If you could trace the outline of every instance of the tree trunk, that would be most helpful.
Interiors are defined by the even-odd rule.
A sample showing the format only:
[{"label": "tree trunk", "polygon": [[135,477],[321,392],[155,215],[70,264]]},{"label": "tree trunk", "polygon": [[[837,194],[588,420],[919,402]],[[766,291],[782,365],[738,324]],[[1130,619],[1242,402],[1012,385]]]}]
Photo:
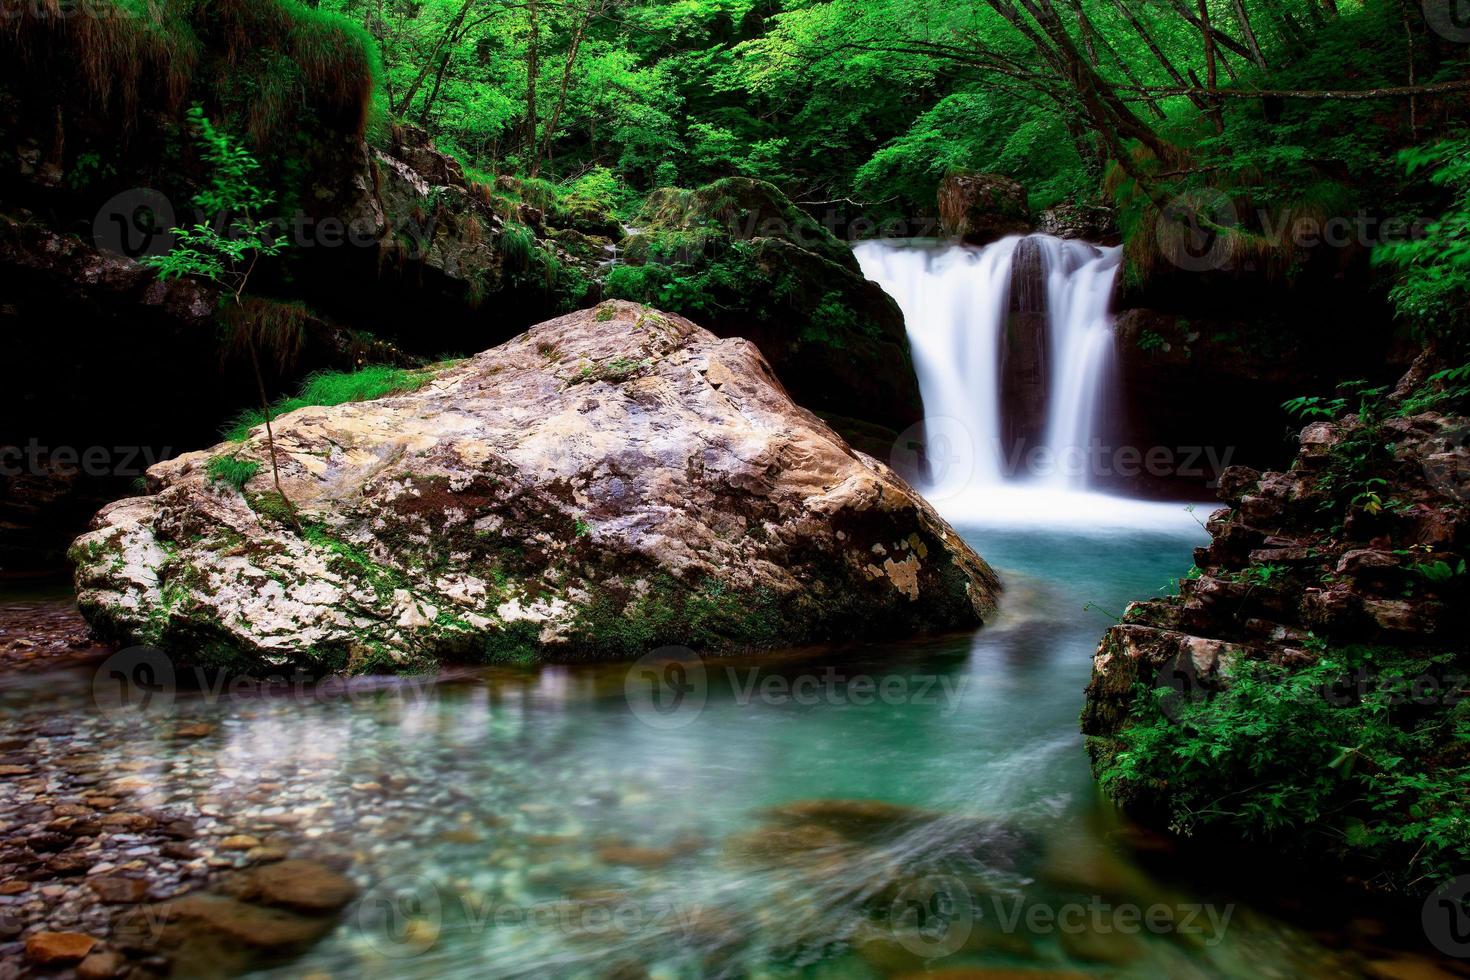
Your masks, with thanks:
[{"label": "tree trunk", "polygon": [[457,40],[457,34],[476,0],[464,0],[457,14],[440,37],[424,63],[417,76],[406,91],[401,101],[395,105],[390,102],[390,110],[399,113],[405,113],[410,110],[419,90],[432,71],[440,53],[451,40]]},{"label": "tree trunk", "polygon": [[1242,0],[1233,0],[1233,7],[1236,19],[1240,27],[1247,46],[1250,50],[1252,59],[1258,68],[1262,70],[1267,70],[1268,66],[1250,22],[1249,17]]},{"label": "tree trunk", "polygon": [[535,153],[538,146],[539,135],[537,97],[537,84],[539,73],[539,0],[530,0],[528,5],[530,25],[527,53],[527,110],[525,145],[529,152]]},{"label": "tree trunk", "polygon": [[1218,87],[1218,78],[1216,58],[1216,51],[1207,0],[1197,0],[1197,4],[1205,55],[1207,88],[1209,94],[1210,114],[1217,132],[1222,134],[1225,128],[1221,106],[1216,94]]},{"label": "tree trunk", "polygon": [[584,13],[573,35],[567,55],[557,100],[545,134],[535,149],[529,173],[533,179],[538,175],[542,159],[551,160],[552,146],[568,94],[570,82],[581,46],[593,17],[602,7],[601,0],[588,0]]}]

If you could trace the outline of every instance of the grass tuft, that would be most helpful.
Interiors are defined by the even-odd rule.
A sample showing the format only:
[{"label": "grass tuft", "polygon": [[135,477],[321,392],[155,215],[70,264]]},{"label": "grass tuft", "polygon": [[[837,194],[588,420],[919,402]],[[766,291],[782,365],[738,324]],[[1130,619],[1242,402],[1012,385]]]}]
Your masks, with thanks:
[{"label": "grass tuft", "polygon": [[[280,400],[270,409],[273,419],[301,408],[312,406],[328,406],[365,401],[415,390],[428,382],[430,375],[424,372],[374,364],[353,372],[319,372],[310,376],[297,396]],[[249,409],[237,416],[224,433],[229,441],[244,441],[255,427],[264,424],[264,415],[257,409]]]},{"label": "grass tuft", "polygon": [[240,492],[261,471],[261,464],[255,461],[243,459],[233,455],[221,455],[213,458],[208,462],[207,471],[212,482],[217,484],[231,486]]}]

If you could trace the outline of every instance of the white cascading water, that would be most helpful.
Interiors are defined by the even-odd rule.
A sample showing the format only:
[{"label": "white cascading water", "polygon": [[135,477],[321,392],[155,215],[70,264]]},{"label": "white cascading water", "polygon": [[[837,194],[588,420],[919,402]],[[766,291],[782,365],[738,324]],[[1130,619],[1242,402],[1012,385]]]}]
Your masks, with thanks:
[{"label": "white cascading water", "polygon": [[1085,490],[1090,481],[1087,460],[1103,395],[1113,379],[1113,321],[1110,307],[1115,278],[1121,266],[1121,247],[1101,248],[1077,241],[1067,241],[1047,236],[1034,236],[1042,250],[1043,270],[1047,284],[1047,313],[1050,348],[1054,353],[1048,391],[1051,397],[1044,442],[1053,459],[1060,460],[1048,479],[1053,485]]},{"label": "white cascading water", "polygon": [[[903,311],[925,410],[928,469],[919,488],[948,516],[959,521],[1015,517],[1095,519],[1107,511],[1124,524],[1147,518],[1158,506],[1087,492],[1100,411],[1115,378],[1111,298],[1123,250],[1037,235],[1007,237],[981,249],[954,244],[880,240],[860,243],[854,250],[864,273],[894,298]],[[1036,245],[1045,290],[1047,370],[1042,446],[1007,445],[1004,439],[1000,345],[1010,311],[1013,272],[1022,241]]]}]

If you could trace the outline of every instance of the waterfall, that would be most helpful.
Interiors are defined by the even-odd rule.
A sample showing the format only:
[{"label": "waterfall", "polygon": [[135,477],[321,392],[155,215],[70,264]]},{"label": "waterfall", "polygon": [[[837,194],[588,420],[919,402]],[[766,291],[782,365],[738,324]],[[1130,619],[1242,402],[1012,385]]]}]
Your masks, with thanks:
[{"label": "waterfall", "polygon": [[855,247],[864,274],[887,290],[903,310],[925,410],[926,494],[940,499],[1007,483],[1037,485],[1053,490],[1087,489],[1094,436],[1114,368],[1110,300],[1122,250],[1041,235],[1005,238],[982,249],[952,244],[870,240]]}]

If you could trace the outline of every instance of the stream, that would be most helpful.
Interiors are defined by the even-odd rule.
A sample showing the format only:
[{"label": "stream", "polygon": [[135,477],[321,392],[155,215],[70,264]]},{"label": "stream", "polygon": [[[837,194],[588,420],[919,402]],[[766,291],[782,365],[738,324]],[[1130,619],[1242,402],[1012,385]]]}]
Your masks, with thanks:
[{"label": "stream", "polygon": [[[637,666],[551,667],[319,690],[180,694],[138,711],[113,709],[103,675],[84,671],[13,680],[0,692],[0,720],[7,731],[39,730],[58,759],[86,755],[103,771],[145,779],[152,802],[195,820],[201,832],[285,830],[297,852],[341,858],[363,891],[339,927],[300,960],[257,971],[268,977],[643,976],[884,977],[936,967],[1030,970],[1017,976],[1361,976],[1364,957],[1387,954],[1290,924],[1209,880],[1162,841],[1126,824],[1098,796],[1076,724],[1094,645],[1111,612],[1169,585],[1206,535],[1180,507],[1157,504],[1148,526],[1084,530],[1012,522],[964,527],[965,537],[1000,569],[1009,586],[1000,620],[978,633],[684,665],[685,700],[659,703]],[[170,734],[200,724],[210,735],[182,742]]]},{"label": "stream", "polygon": [[[1140,502],[1089,492],[1082,474],[1008,473],[998,446],[999,382],[993,346],[1003,326],[1014,239],[984,251],[874,244],[859,251],[865,268],[905,305],[927,410],[951,421],[944,469],[914,479],[1007,584],[999,617],[980,632],[717,660],[664,650],[630,664],[462,671],[437,678],[371,679],[322,687],[244,685],[184,693],[150,667],[152,703],[118,699],[115,683],[139,678],[135,667],[10,676],[0,686],[0,722],[18,749],[82,786],[130,780],[142,802],[190,823],[210,869],[244,865],[224,842],[233,834],[344,868],[361,890],[333,932],[298,959],[252,964],[253,975],[276,978],[684,977],[961,978],[1433,976],[1420,936],[1398,937],[1351,896],[1310,896],[1288,869],[1216,863],[1127,822],[1104,800],[1092,778],[1077,721],[1097,639],[1130,601],[1168,591],[1189,568],[1210,504]],[[1043,436],[1055,454],[1087,443],[1108,391],[1107,308],[1117,251],[1049,240],[1040,245],[1052,317],[1057,392]],[[159,866],[166,882],[190,873],[180,861]],[[180,964],[177,975],[208,974],[212,963]],[[27,803],[8,790],[8,811]]]}]

